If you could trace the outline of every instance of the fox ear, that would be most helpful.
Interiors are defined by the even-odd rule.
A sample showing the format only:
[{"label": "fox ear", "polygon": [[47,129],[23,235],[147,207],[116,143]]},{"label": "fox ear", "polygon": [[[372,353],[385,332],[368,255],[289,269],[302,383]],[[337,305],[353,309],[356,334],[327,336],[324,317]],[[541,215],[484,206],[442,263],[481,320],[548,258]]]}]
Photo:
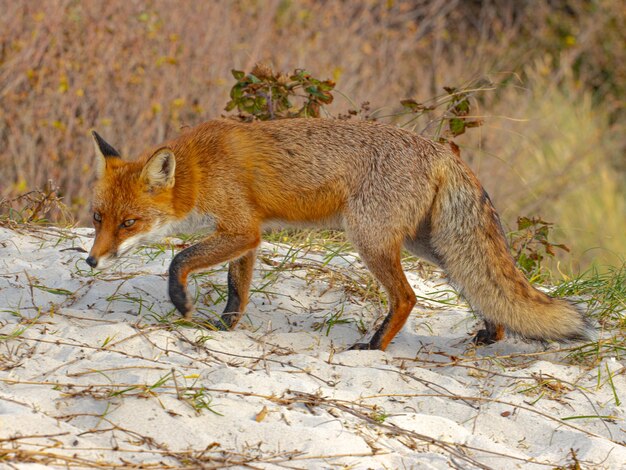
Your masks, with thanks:
[{"label": "fox ear", "polygon": [[106,166],[106,158],[120,158],[120,155],[118,151],[104,140],[94,129],[91,133],[93,139],[94,147],[96,154],[97,158],[97,162],[96,173],[98,178],[101,178],[104,173]]},{"label": "fox ear", "polygon": [[165,189],[170,188],[174,185],[175,169],[176,164],[175,160],[175,156],[171,149],[164,147],[155,152],[146,162],[142,171],[141,176],[150,190],[157,189]]}]

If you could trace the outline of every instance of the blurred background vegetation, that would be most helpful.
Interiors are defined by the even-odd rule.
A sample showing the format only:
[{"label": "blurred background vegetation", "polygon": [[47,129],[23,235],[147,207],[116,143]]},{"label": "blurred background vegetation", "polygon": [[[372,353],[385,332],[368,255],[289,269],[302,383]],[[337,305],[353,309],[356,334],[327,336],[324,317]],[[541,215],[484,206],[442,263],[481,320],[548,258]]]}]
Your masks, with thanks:
[{"label": "blurred background vegetation", "polygon": [[556,224],[555,239],[573,249],[569,254],[559,250],[562,271],[581,270],[591,265],[621,264],[626,253],[626,149],[625,128],[626,46],[626,4],[612,0],[569,0],[533,1],[479,0],[347,1],[244,0],[195,2],[110,0],[106,2],[68,0],[28,1],[0,0],[0,197],[6,201],[52,182],[80,225],[90,224],[89,201],[93,177],[93,152],[88,130],[95,128],[124,155],[133,157],[146,147],[177,135],[183,127],[228,114],[225,110],[234,81],[230,69],[249,70],[259,61],[286,72],[300,67],[336,83],[333,102],[323,108],[322,116],[331,117],[361,109],[355,119],[367,116],[403,125],[430,137],[436,134],[427,111],[414,120],[400,101],[413,100],[419,104],[446,93],[442,88],[478,84],[490,90],[472,94],[472,119],[481,120],[483,125],[453,139],[492,197],[507,229],[515,229],[517,216],[539,216]]}]

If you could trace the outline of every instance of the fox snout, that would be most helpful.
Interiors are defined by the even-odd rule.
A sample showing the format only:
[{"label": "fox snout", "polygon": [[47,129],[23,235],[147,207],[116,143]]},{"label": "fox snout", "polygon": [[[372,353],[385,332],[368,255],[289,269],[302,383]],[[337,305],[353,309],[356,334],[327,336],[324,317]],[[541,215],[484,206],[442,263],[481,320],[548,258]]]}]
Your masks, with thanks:
[{"label": "fox snout", "polygon": [[120,242],[116,237],[107,236],[108,232],[101,231],[97,236],[85,262],[93,269],[104,269],[115,263],[119,258],[124,256],[138,246],[151,239],[149,236],[150,232],[141,234],[137,234],[129,237]]},{"label": "fox snout", "polygon": [[119,256],[119,248],[111,239],[104,237],[101,232],[96,238],[88,255],[85,261],[92,269],[102,269],[110,265],[113,260]]},{"label": "fox snout", "polygon": [[103,269],[111,264],[111,263],[117,256],[115,253],[114,255],[108,256],[96,257],[90,254],[84,261],[93,269],[99,268]]},{"label": "fox snout", "polygon": [[110,265],[113,260],[118,257],[116,253],[100,256],[96,256],[90,253],[88,257],[84,261],[93,269],[100,268],[98,269],[103,269]]}]

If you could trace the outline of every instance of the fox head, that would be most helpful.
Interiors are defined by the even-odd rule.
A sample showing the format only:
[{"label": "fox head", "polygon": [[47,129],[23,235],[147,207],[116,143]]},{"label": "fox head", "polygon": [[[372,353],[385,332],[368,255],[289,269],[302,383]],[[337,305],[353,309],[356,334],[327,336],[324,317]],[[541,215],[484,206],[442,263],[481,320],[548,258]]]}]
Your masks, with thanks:
[{"label": "fox head", "polygon": [[92,134],[96,155],[96,173],[97,177],[92,200],[92,214],[95,231],[95,239],[86,262],[93,268],[104,268],[113,260],[140,244],[160,238],[174,219],[173,196],[176,163],[174,153],[167,146],[156,150],[148,159],[136,161],[123,161],[118,151],[93,130]]}]

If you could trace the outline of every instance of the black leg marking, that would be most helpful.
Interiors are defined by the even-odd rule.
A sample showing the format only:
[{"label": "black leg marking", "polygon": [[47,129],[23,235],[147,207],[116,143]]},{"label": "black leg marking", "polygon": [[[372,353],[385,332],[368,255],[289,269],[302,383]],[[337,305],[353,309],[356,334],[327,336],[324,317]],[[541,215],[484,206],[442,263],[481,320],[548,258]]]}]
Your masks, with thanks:
[{"label": "black leg marking", "polygon": [[241,310],[241,298],[237,288],[237,284],[232,271],[238,267],[232,265],[236,262],[231,262],[228,275],[228,300],[221,317],[210,322],[211,326],[221,331],[226,331],[232,329],[238,322],[243,313]]},{"label": "black leg marking", "polygon": [[238,291],[232,271],[233,267],[229,267],[228,278],[228,298],[227,303],[223,312],[224,314],[229,313],[239,312],[241,304],[241,298]]},{"label": "black leg marking", "polygon": [[186,287],[181,278],[180,260],[178,254],[173,260],[170,266],[169,270],[168,289],[170,298],[173,304],[183,317],[189,319],[192,313],[193,307],[188,298]]},{"label": "black leg marking", "polygon": [[256,250],[252,250],[239,258],[230,262],[228,274],[228,299],[221,318],[211,322],[212,326],[219,330],[226,330],[231,329],[238,323],[244,312],[248,299]]}]

